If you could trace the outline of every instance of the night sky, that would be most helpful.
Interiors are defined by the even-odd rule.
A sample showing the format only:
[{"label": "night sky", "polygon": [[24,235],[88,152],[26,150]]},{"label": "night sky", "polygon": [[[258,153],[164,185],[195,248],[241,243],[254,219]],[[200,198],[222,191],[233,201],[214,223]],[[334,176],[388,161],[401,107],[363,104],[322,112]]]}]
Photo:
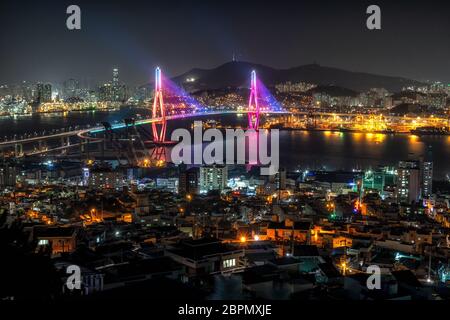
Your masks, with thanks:
[{"label": "night sky", "polygon": [[[89,84],[111,80],[111,68],[119,66],[121,80],[130,85],[141,85],[153,76],[152,69],[159,64],[169,75],[174,76],[194,68],[211,68],[231,60],[234,51],[238,59],[263,64],[277,68],[286,68],[316,62],[322,65],[387,75],[396,75],[421,80],[438,80],[450,83],[450,4],[445,1],[408,1],[404,0],[386,1],[267,1],[240,0],[216,1],[131,0],[111,1],[88,0],[54,1],[45,0],[33,1],[1,0],[0,5],[0,83],[16,83],[22,80],[60,82],[72,77]],[[382,31],[371,31],[366,28],[366,7],[370,4],[379,4],[382,11]],[[71,4],[80,5],[82,13],[82,31],[69,31],[66,27],[66,7]]]}]

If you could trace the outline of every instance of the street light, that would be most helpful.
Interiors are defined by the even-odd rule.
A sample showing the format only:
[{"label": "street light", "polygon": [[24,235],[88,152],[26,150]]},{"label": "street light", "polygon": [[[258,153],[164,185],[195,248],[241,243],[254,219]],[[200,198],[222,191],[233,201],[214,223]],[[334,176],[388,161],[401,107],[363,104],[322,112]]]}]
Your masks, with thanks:
[{"label": "street light", "polygon": [[346,267],[346,262],[343,262],[341,265],[343,273],[344,277],[345,275],[346,269],[347,265]]}]

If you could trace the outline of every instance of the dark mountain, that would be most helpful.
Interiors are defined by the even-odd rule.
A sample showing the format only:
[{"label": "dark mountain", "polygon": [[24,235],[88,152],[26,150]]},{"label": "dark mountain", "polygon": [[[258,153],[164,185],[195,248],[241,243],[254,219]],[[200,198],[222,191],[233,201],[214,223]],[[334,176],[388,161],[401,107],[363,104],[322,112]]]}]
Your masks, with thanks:
[{"label": "dark mountain", "polygon": [[[228,87],[238,87],[242,86],[249,87],[250,70],[256,70],[259,78],[263,81],[266,86],[272,86],[278,83],[289,81],[294,82],[298,82],[302,81],[326,86],[330,85],[349,89],[360,92],[373,88],[383,87],[392,92],[400,91],[402,87],[422,85],[420,82],[404,78],[378,75],[359,72],[354,72],[312,64],[286,69],[275,69],[267,66],[245,62],[229,62],[212,69],[194,69],[179,76],[174,78],[173,80],[191,90],[214,89]],[[194,78],[195,82],[185,82],[189,78]]]},{"label": "dark mountain", "polygon": [[193,88],[198,90],[205,89],[219,89],[229,87],[239,87],[243,86],[248,87],[250,82],[250,74],[252,70],[256,70],[260,79],[270,86],[279,82],[279,71],[275,69],[262,65],[245,62],[229,62],[215,68],[207,70],[205,69],[194,69],[179,76],[173,79],[176,83],[182,83],[186,85],[186,79],[195,78],[195,82],[187,84]]},{"label": "dark mountain", "polygon": [[391,114],[399,116],[402,116],[410,114],[411,115],[415,115],[419,116],[420,115],[424,115],[431,111],[431,108],[427,106],[417,104],[403,103],[392,108],[390,111]]},{"label": "dark mountain", "polygon": [[332,85],[324,86],[325,85],[320,85],[316,87],[307,91],[307,93],[313,94],[316,93],[324,93],[334,97],[356,97],[359,93],[353,90]]},{"label": "dark mountain", "polygon": [[392,99],[394,100],[403,99],[401,98],[417,99],[418,96],[423,96],[427,95],[421,92],[411,91],[402,91],[400,92],[395,93],[392,95]]}]

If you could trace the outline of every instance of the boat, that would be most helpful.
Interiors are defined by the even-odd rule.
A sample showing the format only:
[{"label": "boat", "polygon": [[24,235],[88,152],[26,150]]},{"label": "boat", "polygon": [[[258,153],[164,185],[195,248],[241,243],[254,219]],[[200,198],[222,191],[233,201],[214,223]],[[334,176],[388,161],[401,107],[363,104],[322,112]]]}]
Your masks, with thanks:
[{"label": "boat", "polygon": [[274,123],[276,124],[272,124],[268,127],[271,129],[285,129],[285,127],[283,123]]},{"label": "boat", "polygon": [[426,127],[421,127],[414,129],[410,130],[411,134],[418,135],[418,136],[423,135],[449,135],[450,133],[448,127],[440,127],[424,126]]}]

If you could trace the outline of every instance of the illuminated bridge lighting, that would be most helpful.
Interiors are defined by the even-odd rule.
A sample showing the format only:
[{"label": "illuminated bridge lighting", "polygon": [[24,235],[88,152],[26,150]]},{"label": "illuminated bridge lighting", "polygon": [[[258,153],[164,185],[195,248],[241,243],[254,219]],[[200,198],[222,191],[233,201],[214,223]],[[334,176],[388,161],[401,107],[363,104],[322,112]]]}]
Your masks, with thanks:
[{"label": "illuminated bridge lighting", "polygon": [[152,118],[157,119],[158,117],[158,121],[152,122],[152,126],[153,138],[154,142],[161,143],[165,142],[165,138],[167,126],[166,115],[166,111],[165,106],[163,100],[163,94],[161,76],[161,71],[158,66],[155,70],[155,91],[153,107],[152,112]]},{"label": "illuminated bridge lighting", "polygon": [[257,82],[256,71],[253,70],[251,74],[251,86],[249,99],[248,110],[248,125],[249,129],[251,129],[258,130],[259,126],[260,111],[258,101]]}]

